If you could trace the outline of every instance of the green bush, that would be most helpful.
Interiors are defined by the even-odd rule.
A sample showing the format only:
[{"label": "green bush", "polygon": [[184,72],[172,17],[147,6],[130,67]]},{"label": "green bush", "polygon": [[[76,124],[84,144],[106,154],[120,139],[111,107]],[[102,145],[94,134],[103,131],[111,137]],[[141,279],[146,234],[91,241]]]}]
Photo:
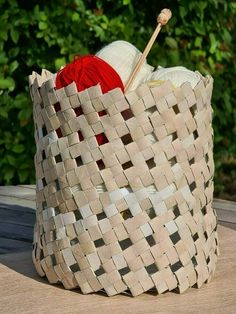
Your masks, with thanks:
[{"label": "green bush", "polygon": [[196,0],[162,1],[112,0],[108,1],[102,0],[95,1],[69,0],[48,1],[0,0],[0,16],[1,20],[0,35],[0,173],[0,184],[33,183],[35,179],[33,160],[35,149],[33,134],[32,107],[28,89],[28,75],[33,71],[39,71],[42,67],[54,72],[62,65],[72,60],[75,55],[82,55],[95,52],[104,45],[114,40],[121,39],[129,41],[142,50],[147,42],[156,24],[156,14],[164,7],[169,7],[173,13],[173,17],[168,25],[164,27],[148,58],[149,64],[166,66],[183,65],[191,69],[198,70],[204,74],[210,73],[214,78],[214,91],[213,96],[215,144],[216,184],[217,192],[223,189],[223,176],[229,176],[231,180],[235,178],[235,162],[236,142],[234,141],[236,133],[235,123],[236,119],[236,86],[234,82],[236,54],[233,48],[235,44],[235,28],[236,6],[235,1],[214,0],[202,1]]}]

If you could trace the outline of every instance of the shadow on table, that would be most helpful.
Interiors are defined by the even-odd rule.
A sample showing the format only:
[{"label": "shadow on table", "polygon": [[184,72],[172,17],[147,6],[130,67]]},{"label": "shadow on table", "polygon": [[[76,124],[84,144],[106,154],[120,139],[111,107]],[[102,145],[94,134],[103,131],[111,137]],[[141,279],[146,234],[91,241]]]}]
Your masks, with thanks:
[{"label": "shadow on table", "polygon": [[[48,281],[46,277],[40,277],[37,273],[34,267],[31,254],[31,251],[24,251],[26,252],[21,252],[8,254],[4,254],[0,255],[0,264],[2,264],[20,274],[30,278],[39,282],[46,285],[51,285]],[[94,294],[99,295],[103,297],[108,297],[105,291],[99,291],[94,293]],[[77,288],[70,291],[74,293],[82,294],[81,289]],[[64,290],[64,288],[62,284],[53,284],[53,286]],[[127,292],[128,293],[122,293],[122,296],[125,297],[132,298],[131,294]],[[158,294],[154,291],[150,291],[145,293],[155,296]]]},{"label": "shadow on table", "polygon": [[35,210],[31,208],[23,206],[17,205],[8,204],[0,203],[0,254],[16,253],[17,252],[31,250],[32,248],[33,231],[35,220]]},{"label": "shadow on table", "polygon": [[33,264],[31,254],[32,250],[33,232],[34,225],[35,221],[35,210],[29,207],[11,204],[0,203],[0,262],[4,265],[18,273],[43,283],[47,284],[47,280],[45,278],[41,278],[36,272]]},{"label": "shadow on table", "polygon": [[[40,277],[37,273],[34,267],[32,259],[32,254],[31,250],[26,250],[28,251],[8,254],[4,254],[0,255],[0,263],[20,274],[37,281],[43,284],[50,285],[46,277]],[[60,289],[64,289],[62,285],[63,284],[54,284],[54,286]],[[75,289],[71,291],[78,293],[82,294],[81,293],[79,289]]]}]

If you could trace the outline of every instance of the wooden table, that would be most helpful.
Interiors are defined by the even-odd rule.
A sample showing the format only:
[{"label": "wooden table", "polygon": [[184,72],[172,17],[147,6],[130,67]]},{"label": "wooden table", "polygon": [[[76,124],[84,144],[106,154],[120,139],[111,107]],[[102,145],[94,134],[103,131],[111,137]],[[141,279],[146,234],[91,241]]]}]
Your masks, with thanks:
[{"label": "wooden table", "polygon": [[220,247],[221,254],[218,261],[216,274],[212,282],[199,289],[191,288],[181,295],[171,292],[160,295],[149,292],[134,298],[124,294],[108,298],[102,292],[89,295],[82,295],[79,290],[68,291],[63,289],[60,285],[49,285],[46,280],[39,277],[35,271],[31,259],[31,246],[33,227],[35,216],[35,186],[19,186],[17,187],[0,187],[0,254],[0,303],[0,313],[108,313],[225,313],[236,313],[236,203],[230,202],[215,199],[214,206],[218,214]]}]

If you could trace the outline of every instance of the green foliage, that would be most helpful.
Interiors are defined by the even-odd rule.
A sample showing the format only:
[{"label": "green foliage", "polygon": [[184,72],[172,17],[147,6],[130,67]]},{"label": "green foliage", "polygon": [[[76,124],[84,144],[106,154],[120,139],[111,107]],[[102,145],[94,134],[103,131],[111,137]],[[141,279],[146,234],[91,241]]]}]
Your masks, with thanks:
[{"label": "green foliage", "polygon": [[111,41],[119,39],[127,40],[136,45],[142,51],[156,25],[156,14],[164,7],[169,7],[173,13],[173,17],[168,25],[164,27],[148,58],[149,63],[155,66],[159,65],[166,66],[183,65],[194,70],[198,70],[203,74],[211,74],[214,78],[214,91],[213,95],[215,144],[216,186],[218,191],[223,188],[221,177],[225,173],[235,179],[233,170],[235,165],[236,145],[235,139],[236,131],[235,123],[236,119],[236,86],[234,82],[236,53],[234,49],[236,36],[235,29],[236,5],[235,1],[213,0],[204,1],[194,0],[165,1],[109,0],[87,0],[59,0],[55,2],[51,1],[0,0],[0,16],[1,20],[0,35],[0,174],[0,184],[11,184],[34,182],[34,174],[33,157],[35,150],[33,134],[32,107],[28,90],[28,75],[33,71],[39,71],[42,67],[54,72],[62,65],[72,60],[75,55],[82,55],[92,53]]}]

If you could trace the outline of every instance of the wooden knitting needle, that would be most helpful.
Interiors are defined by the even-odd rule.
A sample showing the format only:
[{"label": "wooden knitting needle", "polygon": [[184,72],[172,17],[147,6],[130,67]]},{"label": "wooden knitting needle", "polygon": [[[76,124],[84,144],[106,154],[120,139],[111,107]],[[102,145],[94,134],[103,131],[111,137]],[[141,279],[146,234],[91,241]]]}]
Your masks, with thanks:
[{"label": "wooden knitting needle", "polygon": [[130,77],[125,86],[125,91],[126,93],[133,82],[136,76],[144,62],[150,50],[156,39],[156,38],[160,31],[162,26],[167,24],[170,19],[172,15],[171,11],[168,9],[163,9],[158,16],[157,19],[158,24],[146,47],[132,73]]}]

